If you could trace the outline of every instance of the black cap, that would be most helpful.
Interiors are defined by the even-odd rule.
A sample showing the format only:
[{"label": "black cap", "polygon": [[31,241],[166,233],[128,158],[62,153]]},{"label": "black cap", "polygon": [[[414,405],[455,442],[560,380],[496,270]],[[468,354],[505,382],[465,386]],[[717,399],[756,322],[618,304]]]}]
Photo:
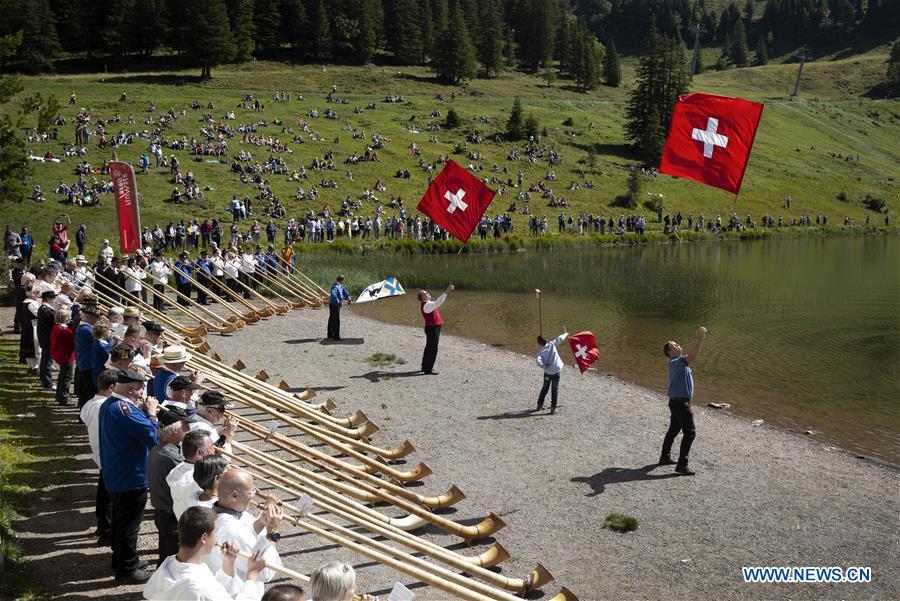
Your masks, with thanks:
[{"label": "black cap", "polygon": [[195,390],[202,387],[193,382],[186,376],[176,376],[168,384],[173,391],[188,390]]},{"label": "black cap", "polygon": [[186,410],[174,405],[160,406],[157,415],[160,426],[167,426],[175,423],[181,421],[189,423],[194,423],[198,420],[194,416],[189,414]]},{"label": "black cap", "polygon": [[136,383],[144,383],[148,381],[149,377],[140,371],[131,369],[120,370],[117,375],[117,383],[121,384]]},{"label": "black cap", "polygon": [[148,320],[142,323],[143,327],[145,328],[147,332],[156,333],[161,333],[165,331],[165,329],[162,325],[157,322]]},{"label": "black cap", "polygon": [[57,296],[57,292],[53,290],[45,290],[41,295],[42,300],[46,300],[55,298]]},{"label": "black cap", "polygon": [[208,391],[202,394],[199,401],[199,404],[206,407],[215,407],[223,410],[230,407],[230,404],[226,403],[224,396],[221,392],[212,390],[214,391]]}]

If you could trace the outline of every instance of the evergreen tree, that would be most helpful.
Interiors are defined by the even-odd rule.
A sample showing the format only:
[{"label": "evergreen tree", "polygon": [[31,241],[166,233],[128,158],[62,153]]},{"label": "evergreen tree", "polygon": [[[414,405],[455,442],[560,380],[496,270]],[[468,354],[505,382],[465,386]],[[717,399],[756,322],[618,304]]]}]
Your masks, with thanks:
[{"label": "evergreen tree", "polygon": [[638,207],[641,195],[643,184],[643,177],[639,165],[631,165],[629,169],[629,173],[626,192],[623,196],[619,197],[619,205],[625,208],[634,209]]},{"label": "evergreen tree", "polygon": [[[431,0],[431,5],[433,17],[433,26],[436,37],[447,28],[449,11],[447,0]],[[437,42],[437,39],[435,39],[435,46]]]},{"label": "evergreen tree", "polygon": [[464,16],[458,2],[454,0],[451,5],[448,18],[448,27],[439,37],[433,62],[433,66],[439,78],[457,85],[462,79],[471,79],[477,75],[478,64],[476,59],[474,46],[471,41]]},{"label": "evergreen tree", "polygon": [[420,17],[419,21],[422,41],[422,50],[418,62],[424,65],[430,57],[433,56],[436,35],[434,27],[433,12],[429,0],[421,0],[419,3]]},{"label": "evergreen tree", "polygon": [[757,44],[755,52],[755,65],[760,66],[766,65],[768,62],[768,52],[767,47],[764,36],[760,35]]},{"label": "evergreen tree", "polygon": [[514,100],[510,114],[506,126],[506,138],[512,140],[522,139],[524,132],[523,111],[520,98],[516,97]]},{"label": "evergreen tree", "polygon": [[4,7],[4,16],[11,21],[11,27],[3,29],[13,32],[22,31],[22,39],[17,49],[17,54],[26,64],[29,70],[35,72],[51,68],[55,57],[61,48],[58,39],[53,15],[48,0],[26,0],[20,3],[12,2],[12,6]]},{"label": "evergreen tree", "polygon": [[737,66],[746,66],[750,64],[749,53],[746,36],[746,30],[742,21],[738,20],[735,24],[731,42],[730,53],[730,57],[733,63]]},{"label": "evergreen tree", "polygon": [[583,27],[577,34],[572,65],[572,72],[579,90],[584,91],[596,88],[600,81],[603,67],[603,50],[596,38]]},{"label": "evergreen tree", "polygon": [[540,136],[540,125],[537,119],[533,114],[529,114],[525,120],[523,126],[525,136],[537,140]]},{"label": "evergreen tree", "polygon": [[444,127],[448,129],[453,129],[459,127],[461,124],[461,120],[457,112],[451,107],[448,112],[445,120]]},{"label": "evergreen tree", "polygon": [[271,53],[277,50],[280,44],[281,24],[281,8],[279,0],[256,0],[254,11],[254,22],[256,30],[255,42],[258,49],[262,52],[267,53]]},{"label": "evergreen tree", "polygon": [[507,26],[504,47],[504,58],[507,68],[513,68],[516,64],[517,46],[515,40],[515,30]]},{"label": "evergreen tree", "polygon": [[228,0],[227,8],[230,28],[232,33],[234,48],[234,61],[240,63],[250,60],[256,48],[255,38],[256,26],[254,20],[254,0]]},{"label": "evergreen tree", "polygon": [[753,0],[746,0],[744,7],[744,18],[748,26],[752,25],[754,17],[754,7]]},{"label": "evergreen tree", "polygon": [[637,84],[627,104],[626,138],[635,144],[646,160],[651,163],[657,161],[660,157],[674,106],[678,96],[688,91],[689,71],[681,45],[669,38],[659,35],[653,27],[648,35],[648,49],[646,54],[640,58],[636,73]]},{"label": "evergreen tree", "polygon": [[618,54],[613,40],[610,38],[606,48],[606,53],[604,59],[603,75],[607,86],[614,87],[618,87],[621,83],[621,72]]},{"label": "evergreen tree", "polygon": [[332,43],[330,25],[328,15],[325,5],[324,0],[317,0],[315,7],[315,11],[311,19],[312,29],[312,34],[311,38],[312,44],[311,52],[315,59],[319,61],[325,61],[331,57]]},{"label": "evergreen tree", "polygon": [[[281,16],[280,21],[281,26],[280,41],[289,44],[294,51],[302,50],[305,38],[309,30],[309,23],[303,0],[281,0],[280,5]],[[253,41],[252,37],[248,40],[251,45],[250,50],[242,53],[238,39],[242,34],[235,26],[234,20],[232,20],[232,28],[236,37],[235,42],[238,47],[236,61],[248,60],[253,51],[252,45]],[[252,0],[236,0],[241,3],[246,2],[252,4]]]},{"label": "evergreen tree", "polygon": [[201,67],[201,78],[210,80],[212,67],[228,62],[235,56],[235,48],[224,0],[207,0],[203,2],[189,3],[186,8],[189,26],[181,29],[182,36],[179,40],[179,49],[194,63]]},{"label": "evergreen tree", "polygon": [[481,4],[481,14],[478,38],[478,56],[484,70],[485,75],[489,78],[495,76],[501,72],[503,68],[504,25],[500,0],[483,0]]},{"label": "evergreen tree", "polygon": [[135,51],[147,55],[152,54],[166,36],[167,25],[163,18],[163,9],[161,0],[142,0],[135,3],[130,18],[131,28],[131,42],[130,47]]},{"label": "evergreen tree", "polygon": [[378,13],[380,6],[379,0],[361,0],[359,20],[360,26],[360,33],[357,50],[357,60],[362,64],[370,63],[378,46],[378,32],[379,28]]},{"label": "evergreen tree", "polygon": [[421,61],[423,54],[423,43],[420,23],[421,15],[419,4],[416,0],[393,0],[393,12],[386,10],[390,17],[386,22],[386,34],[390,50],[394,53],[396,60],[402,64],[417,64]]},{"label": "evergreen tree", "polygon": [[888,86],[892,89],[894,93],[900,92],[900,38],[898,38],[892,43],[890,54],[886,62],[887,66],[885,79]]},{"label": "evergreen tree", "polygon": [[519,47],[523,62],[533,72],[538,72],[542,64],[552,59],[555,47],[554,43],[557,23],[556,14],[556,3],[552,0],[528,0],[528,5],[524,19],[523,27],[519,32],[522,37]]}]

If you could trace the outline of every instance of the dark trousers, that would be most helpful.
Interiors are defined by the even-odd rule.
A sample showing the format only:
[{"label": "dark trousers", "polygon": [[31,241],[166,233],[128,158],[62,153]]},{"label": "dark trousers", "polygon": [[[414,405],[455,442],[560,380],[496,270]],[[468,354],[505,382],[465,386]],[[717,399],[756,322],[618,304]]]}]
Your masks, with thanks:
[{"label": "dark trousers", "polygon": [[153,287],[154,289],[153,306],[157,311],[162,311],[165,309],[165,305],[164,301],[165,297],[165,289],[163,285],[158,284],[154,284]]},{"label": "dark trousers", "polygon": [[97,391],[96,386],[93,380],[93,374],[91,370],[78,370],[76,367],[75,380],[75,387],[78,398],[78,405],[79,409],[84,406],[87,402],[96,395]]},{"label": "dark trousers", "polygon": [[154,516],[154,522],[158,531],[158,558],[157,567],[168,557],[177,553],[179,549],[177,531],[178,521],[174,514],[161,510],[156,510]]},{"label": "dark trousers", "polygon": [[[198,287],[197,290],[197,302],[201,304],[207,304],[208,297],[206,292],[202,289]],[[199,280],[198,278],[198,282],[208,289],[210,283],[208,279],[204,280]]]},{"label": "dark trousers", "polygon": [[340,313],[341,307],[338,305],[329,305],[329,317],[327,329],[327,338],[334,339],[340,339]]},{"label": "dark trousers", "polygon": [[[178,283],[177,286],[177,290],[185,297],[190,298],[191,287],[191,283]],[[179,305],[185,306],[189,305],[188,301],[180,296],[176,299]]]},{"label": "dark trousers", "polygon": [[146,489],[138,489],[131,491],[114,493],[110,491],[109,496],[112,508],[111,533],[112,561],[112,569],[115,577],[124,577],[133,573],[137,568],[139,560],[137,549],[137,542],[140,525],[143,518],[148,494]]},{"label": "dark trousers", "polygon": [[669,456],[675,438],[679,432],[683,433],[679,454],[678,464],[687,466],[691,446],[695,436],[695,429],[694,418],[689,398],[673,398],[668,401],[671,415],[669,428],[664,438],[662,452],[664,458]]},{"label": "dark trousers", "polygon": [[98,537],[110,538],[111,532],[111,506],[109,496],[104,483],[102,471],[100,471],[99,476],[96,494],[95,505],[95,513],[97,524],[97,531],[96,533]]},{"label": "dark trousers", "polygon": [[42,388],[50,388],[52,385],[52,375],[51,371],[52,363],[52,357],[50,353],[50,345],[49,340],[44,344],[40,344],[41,352],[41,356],[39,366],[39,376]]},{"label": "dark trousers", "polygon": [[426,341],[426,345],[423,353],[421,365],[421,370],[426,373],[430,373],[433,369],[436,360],[441,330],[441,326],[425,326]]},{"label": "dark trousers", "polygon": [[545,373],[543,379],[543,384],[539,396],[537,405],[538,409],[542,409],[548,389],[551,391],[551,410],[556,409],[558,398],[558,390],[560,378],[560,374],[549,375]]},{"label": "dark trousers", "polygon": [[60,405],[65,405],[69,403],[70,395],[69,390],[74,378],[75,367],[75,363],[59,364],[59,371],[57,383],[56,400]]}]

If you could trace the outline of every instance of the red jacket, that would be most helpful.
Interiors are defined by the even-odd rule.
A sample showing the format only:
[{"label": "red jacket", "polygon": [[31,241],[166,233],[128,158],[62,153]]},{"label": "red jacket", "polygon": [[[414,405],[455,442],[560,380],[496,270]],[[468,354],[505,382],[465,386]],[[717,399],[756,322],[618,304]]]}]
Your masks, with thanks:
[{"label": "red jacket", "polygon": [[51,358],[59,365],[66,365],[75,361],[74,345],[74,329],[63,324],[55,324],[51,331]]}]

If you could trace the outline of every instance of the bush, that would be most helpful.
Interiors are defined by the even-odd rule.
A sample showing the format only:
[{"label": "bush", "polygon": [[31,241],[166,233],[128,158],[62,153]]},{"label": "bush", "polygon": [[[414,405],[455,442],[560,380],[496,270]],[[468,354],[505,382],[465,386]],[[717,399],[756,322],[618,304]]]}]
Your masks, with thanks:
[{"label": "bush", "polygon": [[848,196],[847,196],[846,192],[842,191],[835,195],[837,199],[842,202],[849,202]]},{"label": "bush", "polygon": [[609,529],[620,533],[624,533],[637,530],[639,523],[636,518],[616,513],[609,513],[606,517],[603,523],[603,528]]},{"label": "bush", "polygon": [[445,128],[452,129],[459,127],[461,123],[461,119],[455,110],[452,108],[448,111],[444,125]]},{"label": "bush", "polygon": [[644,207],[653,212],[656,213],[663,207],[663,201],[660,197],[655,197],[650,200],[644,202]]},{"label": "bush", "polygon": [[564,127],[565,126],[572,126],[574,125],[574,121],[572,117],[567,117],[563,122]]},{"label": "bush", "polygon": [[886,207],[886,203],[883,198],[874,197],[868,194],[867,194],[862,203],[869,209],[875,212],[882,213]]}]

